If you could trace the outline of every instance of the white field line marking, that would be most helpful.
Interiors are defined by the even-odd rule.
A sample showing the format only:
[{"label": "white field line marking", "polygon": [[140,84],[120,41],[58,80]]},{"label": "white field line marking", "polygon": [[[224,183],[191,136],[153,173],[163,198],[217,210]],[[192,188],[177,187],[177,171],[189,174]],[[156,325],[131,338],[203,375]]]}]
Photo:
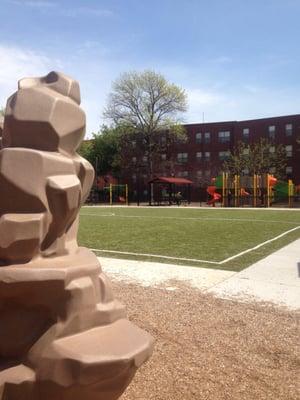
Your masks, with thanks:
[{"label": "white field line marking", "polygon": [[195,209],[199,211],[210,211],[215,212],[228,210],[239,211],[264,211],[268,212],[277,211],[281,211],[300,212],[300,208],[295,208],[273,207],[268,208],[256,207],[225,207],[227,208],[219,207],[210,207],[190,206],[179,207],[177,206],[160,206],[150,207],[149,205],[143,206],[142,205],[138,206],[131,205],[127,206],[127,205],[122,206],[118,205],[106,205],[85,205],[81,208],[99,208],[122,209],[152,209],[178,209],[182,210],[191,209]]},{"label": "white field line marking", "polygon": [[94,216],[97,217],[113,217],[117,215],[114,213],[103,214],[99,215],[90,213],[84,214],[81,213],[80,215]]},{"label": "white field line marking", "polygon": [[226,263],[245,254],[262,247],[267,244],[277,240],[286,235],[300,228],[300,226],[291,229],[273,238],[263,242],[253,247],[239,253],[235,255],[218,262],[216,261],[212,261],[197,259],[183,258],[167,256],[162,255],[158,255],[143,253],[136,253],[132,252],[120,251],[100,249],[89,249],[95,252],[100,252],[117,254],[130,255],[149,257],[168,259],[172,260],[187,261],[197,262],[217,265],[221,265]]},{"label": "white field line marking", "polygon": [[227,258],[218,263],[220,264],[220,265],[232,260],[245,254],[255,250],[265,245],[277,240],[290,233],[300,228],[300,226],[298,226],[296,227],[284,232],[281,234],[273,238],[259,244],[253,247],[239,253],[233,256]]},{"label": "white field line marking", "polygon": [[141,216],[135,215],[120,215],[112,213],[108,214],[81,213],[80,215],[82,216],[105,217],[110,217],[112,216],[122,218],[139,218],[162,219],[166,219],[189,220],[222,221],[248,222],[260,222],[266,223],[268,222],[273,223],[294,224],[292,225],[298,224],[298,222],[288,221],[266,220],[260,219],[232,218],[222,218],[200,217],[193,217],[159,216],[147,216],[139,215]]},{"label": "white field line marking", "polygon": [[149,257],[160,258],[174,260],[190,261],[197,262],[213,264],[217,265],[221,263],[220,262],[210,261],[197,259],[183,258],[175,257],[160,255],[149,254],[120,251],[109,250],[101,249],[90,249],[91,251],[98,252],[111,253],[116,254],[131,255]]}]

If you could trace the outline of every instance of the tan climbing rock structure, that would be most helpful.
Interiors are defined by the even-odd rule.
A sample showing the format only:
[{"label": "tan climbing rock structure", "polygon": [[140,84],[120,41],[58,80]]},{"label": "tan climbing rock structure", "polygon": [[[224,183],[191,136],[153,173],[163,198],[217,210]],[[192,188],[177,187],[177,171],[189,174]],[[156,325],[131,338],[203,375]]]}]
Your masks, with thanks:
[{"label": "tan climbing rock structure", "polygon": [[17,90],[7,101],[2,137],[3,147],[0,152],[0,363],[0,400],[113,400],[118,398],[130,382],[139,366],[150,357],[152,349],[152,337],[126,319],[124,308],[113,296],[108,280],[101,270],[97,257],[90,250],[77,246],[78,211],[87,197],[94,178],[94,171],[90,164],[76,153],[84,135],[85,127],[85,114],[80,107],[80,89],[76,81],[60,73],[52,72],[45,77],[21,79]]}]

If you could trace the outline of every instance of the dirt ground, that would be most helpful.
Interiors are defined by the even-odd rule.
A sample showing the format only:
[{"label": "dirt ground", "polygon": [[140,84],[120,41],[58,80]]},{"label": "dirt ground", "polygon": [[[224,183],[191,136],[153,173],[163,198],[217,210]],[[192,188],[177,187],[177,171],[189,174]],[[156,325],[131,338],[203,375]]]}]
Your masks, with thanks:
[{"label": "dirt ground", "polygon": [[239,400],[293,400],[300,399],[300,313],[291,312],[268,305],[253,302],[245,304],[238,302],[218,299],[177,282],[170,282],[166,287],[175,286],[180,289],[174,291],[163,288],[147,288],[114,281],[113,284],[116,297],[126,304],[129,318],[152,334],[156,341],[153,357],[137,373],[132,383],[120,400],[187,400],[191,399],[204,400],[234,399]]}]

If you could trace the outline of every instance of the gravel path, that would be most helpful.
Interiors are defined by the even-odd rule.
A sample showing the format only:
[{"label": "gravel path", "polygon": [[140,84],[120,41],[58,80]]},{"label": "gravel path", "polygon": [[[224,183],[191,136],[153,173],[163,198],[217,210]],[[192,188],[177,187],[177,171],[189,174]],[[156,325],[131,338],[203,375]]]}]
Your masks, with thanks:
[{"label": "gravel path", "polygon": [[[293,400],[300,399],[299,375],[300,371],[299,314],[262,303],[244,303],[219,299],[190,286],[177,281],[165,282],[164,287],[146,287],[113,280],[114,291],[116,295],[127,307],[129,318],[138,325],[151,333],[156,340],[154,353],[149,362],[138,371],[135,378],[120,400],[217,400],[221,399],[250,400],[270,399],[275,400]],[[175,286],[177,290],[169,290]]]}]

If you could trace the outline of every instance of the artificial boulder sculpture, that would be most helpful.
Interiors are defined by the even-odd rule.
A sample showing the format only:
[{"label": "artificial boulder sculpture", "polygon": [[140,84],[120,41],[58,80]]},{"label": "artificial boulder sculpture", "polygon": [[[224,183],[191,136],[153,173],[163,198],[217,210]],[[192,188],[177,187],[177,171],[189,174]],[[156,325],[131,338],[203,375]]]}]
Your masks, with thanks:
[{"label": "artificial boulder sculpture", "polygon": [[102,272],[97,258],[90,250],[77,246],[78,211],[87,197],[95,175],[90,164],[75,152],[83,138],[85,127],[85,115],[80,106],[80,94],[78,82],[60,73],[52,72],[44,77],[23,79],[19,81],[18,91],[8,99],[3,128],[3,148],[0,152],[0,363],[0,400],[113,400],[120,396],[131,380],[137,368],[151,355],[152,339],[147,333],[135,326],[126,319],[123,306],[114,298],[108,280]]}]

